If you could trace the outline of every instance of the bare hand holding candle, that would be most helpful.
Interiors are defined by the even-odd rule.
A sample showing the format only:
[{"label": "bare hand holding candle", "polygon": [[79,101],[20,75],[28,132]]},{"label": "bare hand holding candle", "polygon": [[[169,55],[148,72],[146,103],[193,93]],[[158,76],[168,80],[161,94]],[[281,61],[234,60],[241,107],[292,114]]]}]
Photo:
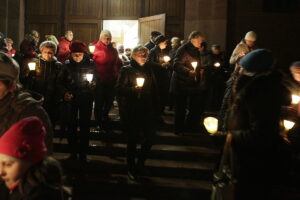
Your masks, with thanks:
[{"label": "bare hand holding candle", "polygon": [[28,65],[30,71],[35,71],[36,69],[36,63],[34,62],[29,62]]},{"label": "bare hand holding candle", "polygon": [[93,74],[88,74],[90,73],[86,74],[86,78],[89,83],[91,83],[91,82],[93,79]]},{"label": "bare hand holding candle", "polygon": [[163,59],[166,64],[168,62],[172,59],[168,56],[164,56]]}]

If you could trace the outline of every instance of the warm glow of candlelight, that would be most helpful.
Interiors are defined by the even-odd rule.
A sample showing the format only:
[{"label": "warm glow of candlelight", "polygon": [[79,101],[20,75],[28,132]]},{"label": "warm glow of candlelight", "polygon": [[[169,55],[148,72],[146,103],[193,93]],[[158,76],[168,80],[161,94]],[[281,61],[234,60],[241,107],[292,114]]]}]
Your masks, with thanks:
[{"label": "warm glow of candlelight", "polygon": [[143,87],[145,79],[143,78],[136,78],[137,86],[139,87]]},{"label": "warm glow of candlelight", "polygon": [[209,133],[214,134],[218,131],[218,119],[217,119],[213,117],[206,117],[204,120],[204,125],[206,129]]},{"label": "warm glow of candlelight", "polygon": [[191,64],[194,69],[195,71],[198,64],[198,62],[191,62]]},{"label": "warm glow of candlelight", "polygon": [[93,74],[86,74],[86,77],[87,81],[91,82],[93,79]]},{"label": "warm glow of candlelight", "polygon": [[215,64],[214,62],[214,67],[220,67],[222,65],[218,62],[216,62]]},{"label": "warm glow of candlelight", "polygon": [[95,50],[95,46],[94,45],[90,45],[89,48],[90,53],[92,53],[93,54]]},{"label": "warm glow of candlelight", "polygon": [[293,128],[295,124],[295,122],[287,120],[283,120],[283,124],[286,131],[287,129],[287,131]]},{"label": "warm glow of candlelight", "polygon": [[300,96],[293,94],[292,95],[292,104],[298,104],[300,100]]},{"label": "warm glow of candlelight", "polygon": [[168,56],[164,56],[163,58],[164,62],[168,62],[172,59]]},{"label": "warm glow of candlelight", "polygon": [[29,62],[28,64],[29,70],[34,71],[36,68],[36,63],[34,62]]}]

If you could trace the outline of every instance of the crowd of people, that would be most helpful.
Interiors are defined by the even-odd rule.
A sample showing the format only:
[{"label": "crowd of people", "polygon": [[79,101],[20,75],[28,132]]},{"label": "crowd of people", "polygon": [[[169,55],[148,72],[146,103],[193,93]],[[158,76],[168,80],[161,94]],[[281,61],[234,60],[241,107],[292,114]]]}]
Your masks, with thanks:
[{"label": "crowd of people", "polygon": [[[44,199],[63,199],[66,193],[62,186],[60,167],[56,160],[48,156],[53,152],[52,141],[54,128],[58,127],[60,134],[65,134],[68,140],[70,155],[69,159],[87,163],[87,155],[89,151],[89,137],[92,113],[94,113],[98,131],[109,132],[112,128],[109,114],[115,100],[118,104],[119,114],[123,130],[127,137],[127,163],[129,179],[138,181],[140,176],[148,174],[145,164],[154,142],[157,128],[166,125],[163,116],[167,108],[174,111],[174,134],[183,135],[187,132],[205,132],[201,121],[205,116],[212,115],[219,119],[219,130],[231,137],[229,146],[234,159],[232,174],[225,184],[234,184],[234,199],[273,199],[280,197],[284,198],[284,186],[288,185],[293,157],[298,150],[297,133],[299,129],[299,102],[292,104],[292,97],[299,95],[300,90],[299,86],[300,62],[292,63],[289,72],[276,68],[271,50],[256,47],[257,34],[250,30],[236,47],[228,61],[219,44],[212,44],[210,50],[203,34],[198,31],[191,32],[186,42],[177,37],[169,38],[156,31],[151,31],[149,43],[142,45],[138,45],[132,49],[126,48],[121,44],[114,47],[110,30],[102,30],[97,41],[92,41],[88,46],[80,40],[73,41],[73,32],[69,30],[59,40],[53,35],[46,35],[44,41],[40,43],[40,35],[35,29],[25,36],[18,52],[13,47],[13,40],[0,35],[0,178],[4,183],[0,193],[1,199],[29,197],[40,196]],[[291,131],[283,127],[283,120],[290,120],[297,123]],[[229,150],[224,148],[222,161]],[[137,153],[137,145],[141,141],[141,150]],[[57,196],[47,196],[48,192]],[[224,167],[222,162],[219,167]]]}]

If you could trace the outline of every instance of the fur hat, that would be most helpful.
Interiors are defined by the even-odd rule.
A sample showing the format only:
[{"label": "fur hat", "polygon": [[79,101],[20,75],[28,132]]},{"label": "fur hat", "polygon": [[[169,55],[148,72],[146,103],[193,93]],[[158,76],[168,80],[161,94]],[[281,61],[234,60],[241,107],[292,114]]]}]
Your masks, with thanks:
[{"label": "fur hat", "polygon": [[18,63],[12,58],[4,53],[2,52],[0,52],[0,80],[7,80],[18,81],[19,77],[19,71],[20,71]]},{"label": "fur hat", "polygon": [[167,40],[167,38],[163,35],[158,35],[160,36],[156,37],[155,41],[155,45],[157,45]]},{"label": "fur hat", "polygon": [[256,41],[257,37],[256,33],[254,31],[250,31],[248,32],[247,32],[244,38],[246,40],[252,41]]},{"label": "fur hat", "polygon": [[45,127],[40,119],[36,117],[27,117],[12,125],[10,129],[8,129],[0,139],[0,154],[3,155],[26,161],[33,163],[37,163],[41,161],[46,157],[47,153],[47,149],[44,141],[46,133]]},{"label": "fur hat", "polygon": [[78,40],[75,41],[71,43],[73,44],[70,45],[70,49],[71,53],[79,52],[83,52],[83,53],[87,51],[87,47],[82,41]]},{"label": "fur hat", "polygon": [[273,55],[272,55],[271,51],[264,49],[257,49],[255,50],[254,50],[249,53],[242,58],[239,63],[241,66],[243,68],[248,72],[254,73],[261,72],[269,70],[272,66],[274,61]]}]

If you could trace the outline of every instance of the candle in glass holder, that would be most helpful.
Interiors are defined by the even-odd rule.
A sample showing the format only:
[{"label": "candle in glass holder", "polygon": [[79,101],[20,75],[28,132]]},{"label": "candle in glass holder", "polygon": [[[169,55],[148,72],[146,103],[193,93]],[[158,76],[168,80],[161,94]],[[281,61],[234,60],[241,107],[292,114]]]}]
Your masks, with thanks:
[{"label": "candle in glass holder", "polygon": [[204,120],[204,125],[206,129],[209,133],[214,134],[218,131],[218,119],[217,119],[213,117],[206,117]]},{"label": "candle in glass holder", "polygon": [[168,56],[164,56],[163,59],[165,63],[166,61],[166,63],[170,61],[172,59]]},{"label": "candle in glass holder", "polygon": [[283,120],[283,124],[286,131],[287,131],[293,128],[295,124],[295,122],[287,120]]},{"label": "candle in glass holder", "polygon": [[195,71],[198,64],[198,62],[191,62],[191,64],[194,69]]},{"label": "candle in glass holder", "polygon": [[36,63],[34,62],[29,62],[28,65],[30,71],[34,71],[36,68]]},{"label": "candle in glass holder", "polygon": [[300,100],[300,96],[293,94],[292,95],[292,104],[298,104]]},{"label": "candle in glass holder", "polygon": [[139,87],[143,87],[145,79],[140,77],[138,78],[136,78],[137,86]]},{"label": "candle in glass holder", "polygon": [[86,77],[87,81],[91,82],[93,79],[93,74],[86,74]]},{"label": "candle in glass holder", "polygon": [[214,67],[220,67],[222,65],[218,62],[215,62],[214,65]]},{"label": "candle in glass holder", "polygon": [[92,53],[93,54],[95,50],[95,46],[94,45],[90,45],[89,48],[90,53]]}]

